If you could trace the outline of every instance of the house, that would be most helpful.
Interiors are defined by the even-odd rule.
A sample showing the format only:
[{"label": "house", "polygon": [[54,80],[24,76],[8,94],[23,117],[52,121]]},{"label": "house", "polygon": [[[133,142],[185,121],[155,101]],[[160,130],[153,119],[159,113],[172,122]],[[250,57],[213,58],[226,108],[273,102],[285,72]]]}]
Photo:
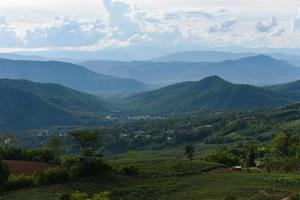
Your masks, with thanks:
[{"label": "house", "polygon": [[12,144],[13,140],[13,138],[9,137],[4,140],[4,145],[8,145]]},{"label": "house", "polygon": [[233,166],[232,169],[232,171],[242,171],[242,166]]}]

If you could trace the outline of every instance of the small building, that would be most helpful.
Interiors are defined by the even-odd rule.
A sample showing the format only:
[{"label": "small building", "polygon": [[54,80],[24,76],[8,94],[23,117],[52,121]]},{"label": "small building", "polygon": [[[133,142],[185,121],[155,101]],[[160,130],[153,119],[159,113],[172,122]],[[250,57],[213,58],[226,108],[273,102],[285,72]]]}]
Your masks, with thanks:
[{"label": "small building", "polygon": [[232,171],[242,171],[242,166],[233,166],[232,169]]}]

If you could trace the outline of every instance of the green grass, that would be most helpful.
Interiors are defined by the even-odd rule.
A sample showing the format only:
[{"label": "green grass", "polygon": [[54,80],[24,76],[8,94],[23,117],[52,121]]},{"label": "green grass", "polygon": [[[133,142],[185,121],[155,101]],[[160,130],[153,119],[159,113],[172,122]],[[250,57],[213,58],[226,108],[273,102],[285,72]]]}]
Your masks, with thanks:
[{"label": "green grass", "polygon": [[79,181],[70,183],[33,188],[29,188],[11,192],[4,194],[1,200],[53,200],[56,194],[62,192],[80,191],[92,194],[100,192],[109,191],[112,195],[112,199],[133,200],[163,200],[167,199],[178,200],[194,199],[213,200],[223,200],[227,196],[234,196],[241,200],[255,199],[254,195],[261,195],[276,200],[283,198],[295,192],[300,192],[300,174],[286,174],[261,172],[252,169],[252,173],[242,172],[232,172],[229,170],[221,170],[206,171],[208,170],[220,167],[220,165],[201,161],[194,161],[191,169],[190,162],[184,159],[160,158],[138,159],[125,159],[110,161],[115,168],[123,166],[130,165],[140,166],[140,176],[134,177],[115,175],[107,177],[83,179]]}]

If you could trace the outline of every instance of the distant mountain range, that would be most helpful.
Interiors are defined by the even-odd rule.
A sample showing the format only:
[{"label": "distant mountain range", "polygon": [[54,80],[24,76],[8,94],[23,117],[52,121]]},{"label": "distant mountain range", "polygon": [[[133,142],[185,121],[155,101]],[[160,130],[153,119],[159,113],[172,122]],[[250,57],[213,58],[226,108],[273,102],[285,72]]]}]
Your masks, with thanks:
[{"label": "distant mountain range", "polygon": [[216,76],[212,76],[196,82],[187,82],[176,84],[152,91],[129,96],[123,100],[122,105],[126,110],[134,113],[155,114],[170,114],[187,113],[201,111],[220,111],[253,109],[273,107],[286,105],[292,103],[294,101],[282,93],[273,91],[266,89],[248,85],[230,83]]},{"label": "distant mountain range", "polygon": [[294,81],[300,79],[300,68],[292,65],[286,61],[278,60],[268,56],[262,55],[248,57],[235,60],[228,60],[214,63],[210,62],[156,62],[152,61],[128,62],[98,61],[93,61],[81,63],[79,64],[91,70],[104,74],[126,78],[134,79],[154,85],[166,85],[186,81],[196,81],[206,77],[216,75],[224,78],[227,80],[237,83],[242,83],[258,85],[270,85]]},{"label": "distant mountain range", "polygon": [[247,57],[249,57],[257,55],[258,54],[252,53],[232,53],[220,51],[189,51],[185,52],[182,52],[170,54],[156,58],[153,59],[153,61],[164,62],[173,62],[177,61],[186,62],[221,62],[227,60],[235,60]]},{"label": "distant mountain range", "polygon": [[101,123],[101,117],[109,113],[110,113],[110,107],[105,103],[94,96],[83,93],[55,84],[42,84],[24,80],[16,80],[0,79],[0,131],[20,130],[62,125],[82,125],[88,122],[89,119],[94,120],[98,119]]},{"label": "distant mountain range", "polygon": [[[242,58],[251,57],[259,55],[261,55],[261,53],[233,53],[221,51],[188,51],[184,52],[181,52],[170,54],[156,58],[153,59],[153,61],[164,62],[173,62],[177,61],[186,62],[220,62],[228,60],[237,60]],[[282,60],[286,61],[293,65],[300,67],[300,56],[280,53],[274,53],[268,52],[270,53],[262,53],[275,59]]]},{"label": "distant mountain range", "polygon": [[300,68],[296,67],[285,61],[279,60],[274,59],[268,56],[262,55],[257,56],[248,57],[236,60],[230,60],[211,64],[197,69],[197,70],[190,72],[185,75],[186,79],[191,80],[198,80],[205,77],[210,76],[216,75],[221,77],[229,81],[237,83],[242,83],[256,85],[270,85],[295,81],[300,79]]},{"label": "distant mountain range", "polygon": [[141,61],[126,62],[114,61],[86,61],[88,62],[79,63],[79,65],[83,66],[95,72],[109,75],[118,77],[134,79],[153,85],[166,85],[174,83],[188,80],[188,77],[185,77],[186,74],[199,68],[207,65],[212,63],[203,62],[199,63],[177,62],[163,62]]},{"label": "distant mountain range", "polygon": [[73,64],[69,63],[52,61],[28,61],[14,60],[0,59],[0,78],[17,79],[25,79],[37,82],[48,83],[55,83],[63,85],[70,88],[78,90],[84,92],[95,94],[103,94],[126,93],[137,92],[146,90],[149,87],[145,84],[135,80],[118,78],[106,75],[97,74],[96,72],[87,69],[78,65]]}]

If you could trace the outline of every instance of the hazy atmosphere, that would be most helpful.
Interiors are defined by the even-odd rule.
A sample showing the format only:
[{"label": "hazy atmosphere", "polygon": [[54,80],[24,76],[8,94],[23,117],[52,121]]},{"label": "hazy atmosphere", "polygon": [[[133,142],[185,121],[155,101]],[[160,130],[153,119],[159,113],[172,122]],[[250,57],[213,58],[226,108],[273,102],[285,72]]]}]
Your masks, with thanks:
[{"label": "hazy atmosphere", "polygon": [[141,0],[137,1],[133,0],[88,0],[84,1],[74,0],[45,0],[41,1],[25,0],[12,0],[0,2],[0,30],[1,40],[0,47],[2,52],[28,50],[32,51],[47,50],[81,50],[85,51],[114,49],[119,48],[130,48],[133,52],[145,47],[149,57],[157,55],[155,48],[161,47],[160,51],[164,53],[170,53],[175,51],[216,48],[225,48],[232,51],[241,51],[246,48],[260,48],[264,47],[275,48],[300,48],[300,42],[296,39],[300,34],[300,3],[296,0],[283,1],[279,0],[249,0],[240,1],[232,0],[222,1],[188,0],[184,1],[178,0],[151,1]]},{"label": "hazy atmosphere", "polygon": [[0,5],[0,200],[205,200],[300,200],[300,0],[83,0],[1,0]]}]

